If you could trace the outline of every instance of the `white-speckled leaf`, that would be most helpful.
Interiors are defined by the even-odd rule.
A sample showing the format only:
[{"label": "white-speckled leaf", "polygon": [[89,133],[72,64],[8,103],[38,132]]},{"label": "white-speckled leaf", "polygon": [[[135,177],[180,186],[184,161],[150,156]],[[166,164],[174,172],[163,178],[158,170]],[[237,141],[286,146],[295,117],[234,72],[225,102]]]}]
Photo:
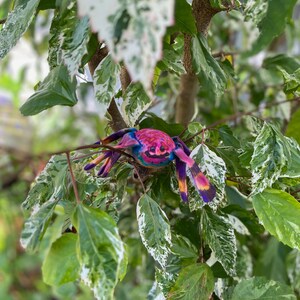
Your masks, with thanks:
[{"label": "white-speckled leaf", "polygon": [[51,67],[52,68],[62,63],[67,67],[69,73],[71,77],[76,74],[81,64],[82,58],[87,52],[87,45],[90,37],[89,22],[87,15],[81,19],[78,18],[76,1],[73,0],[63,11],[57,11],[53,19],[50,30],[51,36],[49,43],[49,56],[48,60]]},{"label": "white-speckled leaf", "polygon": [[29,26],[33,18],[36,9],[39,3],[39,0],[30,0],[25,3],[21,5],[16,6],[15,8],[8,16],[4,26],[0,31],[0,60],[4,57],[17,42]]},{"label": "white-speckled leaf", "polygon": [[203,212],[203,232],[204,238],[206,242],[214,253],[216,258],[222,265],[225,271],[231,276],[236,275],[236,265],[237,251],[236,238],[234,233],[234,229],[226,215],[223,215],[215,213],[210,209],[204,209]]},{"label": "white-speckled leaf", "polygon": [[162,39],[167,27],[173,24],[173,20],[174,0],[141,0],[137,1],[131,0],[126,1],[118,0],[101,0],[97,1],[89,0],[78,0],[79,12],[80,16],[89,15],[91,25],[94,31],[98,32],[100,40],[105,40],[113,56],[118,61],[124,61],[126,66],[133,81],[140,81],[147,91],[151,91],[151,83],[154,69],[157,61],[161,58],[162,46]]},{"label": "white-speckled leaf", "polygon": [[100,63],[95,70],[94,75],[94,84],[95,96],[98,101],[108,107],[112,99],[116,92],[117,79],[120,73],[120,65],[115,62],[109,53]]},{"label": "white-speckled leaf", "polygon": [[127,125],[131,127],[135,126],[136,122],[143,112],[147,110],[151,104],[151,100],[146,93],[143,87],[140,83],[131,83],[127,88],[124,96],[124,100],[122,104],[122,114],[125,121]]},{"label": "white-speckled leaf", "polygon": [[114,289],[119,279],[123,277],[126,263],[126,257],[124,245],[119,235],[117,227],[113,219],[105,212],[95,208],[85,206],[80,204],[78,205],[74,215],[72,221],[78,233],[77,253],[81,268],[80,275],[81,280],[93,291],[96,299],[107,300],[113,299],[113,295]]},{"label": "white-speckled leaf", "polygon": [[142,241],[147,250],[155,260],[159,263],[162,268],[165,268],[166,266],[168,255],[170,254],[171,238],[170,224],[169,223],[167,217],[164,212],[159,206],[156,202],[147,195],[143,195],[139,200],[137,206],[137,216],[139,231]]},{"label": "white-speckled leaf", "polygon": [[248,229],[236,216],[228,214],[229,221],[234,229],[234,230],[240,234],[245,235],[250,235],[250,233]]},{"label": "white-speckled leaf", "polygon": [[250,164],[252,171],[252,182],[253,188],[252,195],[256,194],[263,191],[266,187],[271,187],[273,183],[277,180],[286,167],[290,158],[290,151],[287,143],[284,136],[274,127],[266,123],[265,123],[261,131],[257,137],[254,143],[254,150]]},{"label": "white-speckled leaf", "polygon": [[[215,187],[217,192],[215,198],[207,204],[215,210],[222,202],[224,198],[225,192],[226,168],[225,162],[204,144],[200,144],[192,151],[190,155],[197,163],[200,167],[201,170],[207,177]],[[191,201],[189,203],[191,210],[195,210],[201,208],[206,204],[202,200],[197,202],[197,197],[191,197]]]}]

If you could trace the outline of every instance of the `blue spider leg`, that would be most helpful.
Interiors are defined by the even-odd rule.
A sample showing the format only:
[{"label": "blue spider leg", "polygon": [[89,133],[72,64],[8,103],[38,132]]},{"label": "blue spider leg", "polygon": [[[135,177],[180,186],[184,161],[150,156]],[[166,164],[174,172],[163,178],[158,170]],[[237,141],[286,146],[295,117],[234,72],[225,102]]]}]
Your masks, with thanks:
[{"label": "blue spider leg", "polygon": [[188,156],[182,148],[178,148],[174,150],[175,155],[182,161],[186,163],[190,170],[194,184],[197,190],[201,196],[204,202],[208,202],[212,201],[216,194],[216,190],[215,188],[209,181],[201,171],[197,164],[193,159]]},{"label": "blue spider leg", "polygon": [[105,152],[101,154],[101,155],[97,157],[89,163],[84,167],[84,170],[89,170],[93,168],[100,163],[105,159],[111,156],[113,152],[111,151],[105,151]]},{"label": "blue spider leg", "polygon": [[177,157],[175,157],[176,173],[179,185],[179,189],[181,198],[184,202],[188,202],[188,195],[186,178],[187,174],[186,173],[186,163],[182,161]]}]

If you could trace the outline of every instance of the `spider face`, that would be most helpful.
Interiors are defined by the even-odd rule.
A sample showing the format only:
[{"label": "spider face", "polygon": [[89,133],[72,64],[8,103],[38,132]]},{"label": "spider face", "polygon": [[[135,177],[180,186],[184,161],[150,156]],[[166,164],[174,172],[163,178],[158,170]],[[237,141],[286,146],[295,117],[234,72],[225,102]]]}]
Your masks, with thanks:
[{"label": "spider face", "polygon": [[[164,167],[174,160],[176,165],[176,173],[179,184],[179,189],[181,197],[184,202],[188,201],[187,195],[186,172],[187,166],[190,170],[192,179],[195,187],[205,202],[209,202],[215,197],[216,191],[214,187],[200,170],[195,161],[189,157],[190,151],[186,145],[177,137],[172,138],[162,131],[148,128],[138,130],[134,128],[127,128],[111,135],[100,141],[104,145],[112,142],[121,138],[121,141],[113,148],[127,150],[143,167],[155,168]],[[121,154],[112,150],[106,150],[99,156],[85,166],[85,170],[89,170],[104,161],[97,175],[105,178],[113,166],[121,156]]]},{"label": "spider face", "polygon": [[133,147],[132,152],[133,156],[144,166],[149,167],[160,167],[168,165],[174,158],[174,154],[173,152],[176,146],[173,140],[165,133],[158,130],[150,129],[142,129],[134,132],[134,137],[139,144]]}]

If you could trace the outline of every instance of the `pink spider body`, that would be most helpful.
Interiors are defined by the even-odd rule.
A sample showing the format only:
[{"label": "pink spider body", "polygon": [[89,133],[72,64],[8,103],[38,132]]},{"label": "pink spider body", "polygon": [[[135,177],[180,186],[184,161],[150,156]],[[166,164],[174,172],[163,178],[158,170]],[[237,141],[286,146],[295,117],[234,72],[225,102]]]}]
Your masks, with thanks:
[{"label": "pink spider body", "polygon": [[[181,197],[184,202],[188,201],[187,193],[186,172],[187,166],[190,170],[193,183],[204,201],[209,203],[215,196],[216,192],[215,188],[203,174],[194,160],[190,156],[190,151],[186,145],[177,137],[172,138],[165,133],[159,130],[147,128],[139,130],[132,128],[128,128],[119,131],[98,142],[104,146],[116,140],[121,139],[121,141],[113,148],[118,149],[123,149],[127,151],[144,167],[157,168],[164,167],[174,160],[176,165],[176,172],[179,184],[179,188]],[[113,166],[121,156],[121,153],[111,150],[107,150],[102,154],[85,166],[85,170],[90,170],[104,160],[97,176],[106,177]]]}]

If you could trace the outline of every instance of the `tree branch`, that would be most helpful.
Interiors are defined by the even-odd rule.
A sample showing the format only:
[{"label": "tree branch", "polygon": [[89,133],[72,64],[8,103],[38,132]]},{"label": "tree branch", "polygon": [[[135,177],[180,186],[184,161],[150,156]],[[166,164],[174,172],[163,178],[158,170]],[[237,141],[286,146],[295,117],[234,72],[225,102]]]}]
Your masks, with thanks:
[{"label": "tree branch", "polygon": [[[195,101],[198,89],[198,79],[194,71],[192,66],[191,45],[191,35],[185,33],[184,40],[184,48],[183,63],[187,74],[183,74],[181,77],[180,91],[176,103],[176,111],[175,116],[176,122],[186,125],[190,122],[191,119],[194,114]],[[209,0],[194,0],[192,4],[193,14],[195,18],[196,22],[197,31],[202,34],[207,35],[210,22],[213,16],[220,11],[211,7]]]},{"label": "tree branch", "polygon": [[[118,108],[114,99],[113,97],[107,111],[110,115],[112,119],[110,124],[113,130],[116,131],[120,130],[124,128],[128,127],[123,118]],[[99,47],[88,64],[92,77],[93,75],[95,70],[101,61],[107,56],[108,52],[108,51],[107,47],[99,48],[101,47]]]}]

